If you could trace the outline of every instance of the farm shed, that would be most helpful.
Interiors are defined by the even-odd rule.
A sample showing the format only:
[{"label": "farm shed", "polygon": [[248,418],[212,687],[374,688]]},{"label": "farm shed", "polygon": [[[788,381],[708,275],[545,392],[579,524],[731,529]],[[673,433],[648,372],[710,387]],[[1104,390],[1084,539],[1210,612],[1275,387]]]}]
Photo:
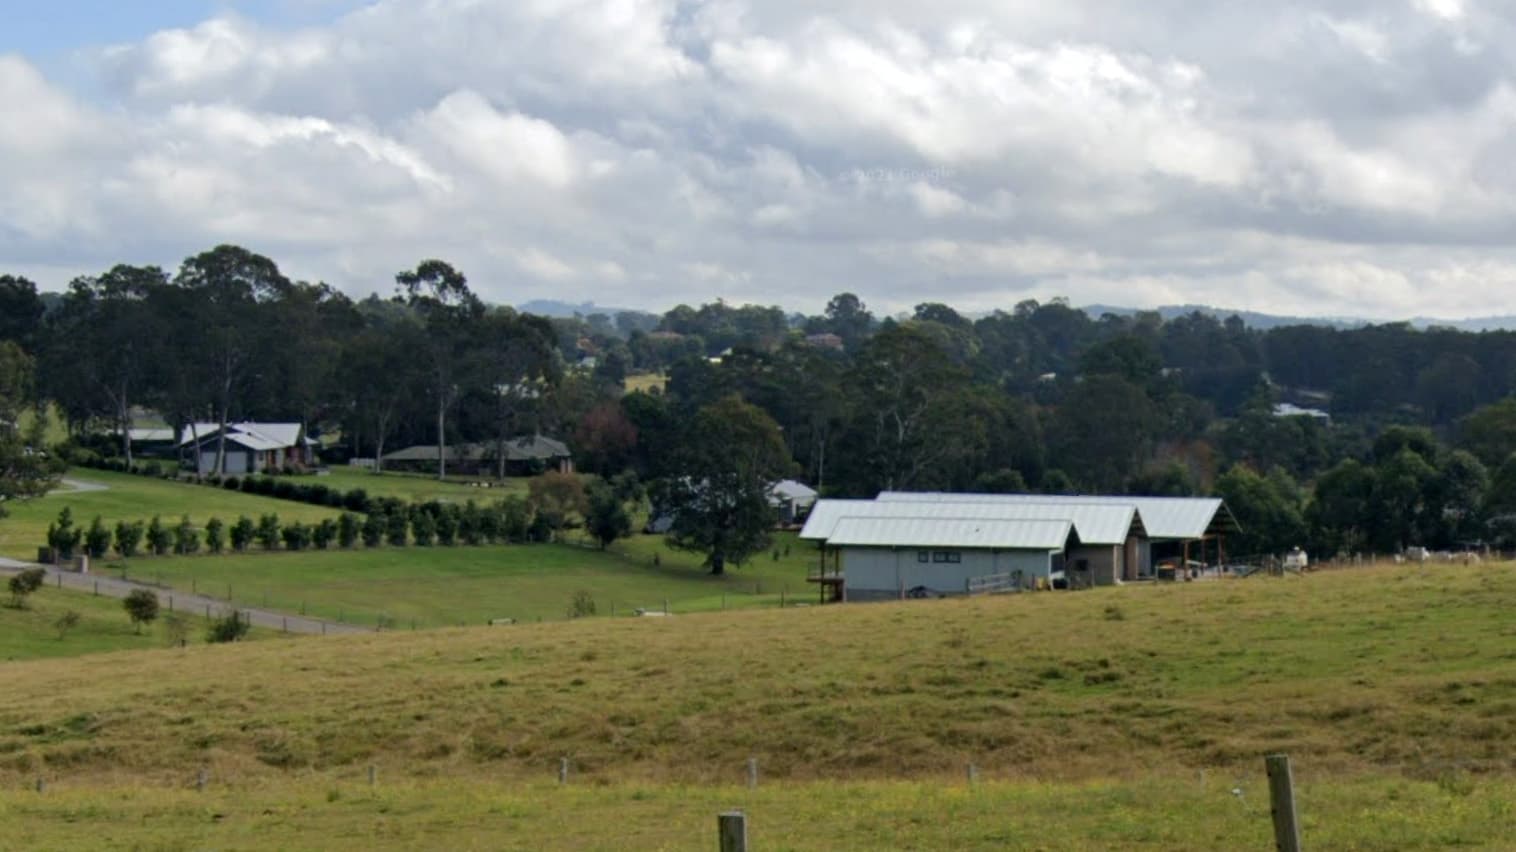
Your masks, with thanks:
[{"label": "farm shed", "polygon": [[892,599],[914,594],[964,594],[971,579],[1008,573],[1018,585],[1029,585],[1038,580],[1050,582],[1063,565],[1065,549],[1077,539],[1068,520],[944,520],[932,518],[849,517],[839,518],[826,545],[836,552],[846,583],[848,600]]},{"label": "farm shed", "polygon": [[[1067,554],[1068,580],[1076,586],[1107,585],[1137,579],[1149,553],[1147,533],[1139,512],[1130,504],[1072,503],[1034,503],[963,499],[910,501],[903,498],[890,500],[825,500],[818,502],[799,537],[829,545],[838,520],[846,516],[887,519],[920,518],[937,521],[976,520],[1016,521],[1021,520],[1065,521],[1072,523],[1078,542]],[[989,495],[961,495],[966,498],[985,497]]]},{"label": "farm shed", "polygon": [[244,422],[226,425],[225,433],[225,456],[222,471],[215,468],[222,435],[220,424],[197,424],[181,431],[180,448],[187,453],[191,465],[202,475],[220,472],[231,475],[240,475],[292,467],[302,468],[315,462],[317,442],[306,437],[304,425],[299,423],[265,423]]},{"label": "farm shed", "polygon": [[988,495],[935,492],[883,492],[878,497],[879,502],[998,503],[1010,505],[1032,505],[1077,506],[1081,505],[1128,506],[1134,508],[1141,519],[1149,544],[1145,554],[1139,541],[1136,575],[1129,575],[1127,579],[1145,579],[1155,576],[1155,565],[1164,560],[1214,559],[1217,564],[1225,563],[1225,543],[1227,535],[1240,532],[1240,525],[1221,499],[1205,497],[1187,498],[1131,496],[1058,495],[1020,494]]}]

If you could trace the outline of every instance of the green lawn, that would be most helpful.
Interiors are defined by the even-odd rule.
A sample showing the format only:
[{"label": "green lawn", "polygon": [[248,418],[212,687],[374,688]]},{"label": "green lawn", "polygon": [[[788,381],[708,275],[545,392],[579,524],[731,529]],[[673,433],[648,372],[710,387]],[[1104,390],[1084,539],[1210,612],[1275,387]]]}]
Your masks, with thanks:
[{"label": "green lawn", "polygon": [[[162,619],[143,628],[140,635],[133,627],[119,599],[95,596],[81,591],[44,587],[29,597],[26,609],[0,606],[0,661],[79,656],[98,652],[136,650],[166,647],[170,639]],[[202,642],[207,626],[206,619],[188,613],[188,642]],[[61,615],[70,610],[80,614],[80,621],[60,639],[55,623]],[[258,629],[250,638],[264,638],[278,634]]]},{"label": "green lawn", "polygon": [[814,588],[805,583],[804,557],[811,552],[787,534],[779,538],[780,560],[767,554],[719,579],[701,569],[698,556],[668,550],[661,537],[637,536],[606,552],[575,544],[472,547],[390,548],[158,558],[103,562],[99,569],[183,589],[227,597],[246,606],[261,606],[372,625],[383,612],[402,627],[430,627],[485,623],[491,619],[550,620],[565,618],[573,595],[583,589],[594,598],[598,615],[628,615],[636,607],[662,610],[665,599],[675,613],[717,610],[726,607],[778,606],[782,599],[810,603]]},{"label": "green lawn", "polygon": [[215,516],[230,524],[244,514],[256,519],[262,514],[277,513],[281,520],[311,522],[339,514],[334,510],[295,502],[161,479],[89,469],[74,469],[68,473],[69,478],[108,486],[105,491],[71,492],[66,487],[35,500],[7,506],[10,515],[0,520],[0,555],[20,559],[35,559],[38,547],[46,544],[46,529],[65,506],[70,507],[76,524],[85,528],[97,514],[112,529],[118,520],[147,520],[158,514],[166,524],[177,521],[187,513],[198,525]]},{"label": "green lawn", "polygon": [[406,501],[423,501],[435,500],[460,503],[473,499],[482,504],[510,494],[525,494],[527,487],[525,478],[510,478],[503,484],[495,482],[491,488],[474,487],[466,482],[454,479],[439,481],[434,477],[412,474],[390,473],[377,474],[357,468],[339,466],[331,468],[329,473],[313,480],[303,479],[299,481],[312,481],[345,491],[357,488],[363,488],[370,496],[399,498]]}]

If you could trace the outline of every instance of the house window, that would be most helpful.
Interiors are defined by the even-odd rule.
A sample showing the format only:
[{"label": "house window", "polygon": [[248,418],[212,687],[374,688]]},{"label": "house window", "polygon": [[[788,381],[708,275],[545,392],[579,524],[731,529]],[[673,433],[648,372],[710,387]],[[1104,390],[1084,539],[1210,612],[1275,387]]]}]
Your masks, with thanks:
[{"label": "house window", "polygon": [[957,552],[941,551],[937,551],[932,553],[932,561],[935,563],[943,563],[956,564],[961,562],[961,553]]},{"label": "house window", "polygon": [[929,561],[929,551],[922,550],[917,552],[917,561],[920,563],[925,563]]}]

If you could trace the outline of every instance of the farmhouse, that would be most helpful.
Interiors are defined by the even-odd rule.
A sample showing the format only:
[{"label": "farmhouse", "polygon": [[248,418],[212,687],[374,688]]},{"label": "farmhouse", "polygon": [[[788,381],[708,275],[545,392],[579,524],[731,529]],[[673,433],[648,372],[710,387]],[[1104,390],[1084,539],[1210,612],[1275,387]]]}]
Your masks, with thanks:
[{"label": "farmhouse", "polygon": [[[998,577],[1003,584],[1084,587],[1152,579],[1157,576],[1157,561],[1172,551],[1187,562],[1193,545],[1197,556],[1208,541],[1215,541],[1218,560],[1222,553],[1222,535],[1237,528],[1221,501],[1209,498],[1073,497],[886,492],[874,500],[818,500],[799,537],[819,544],[823,569],[811,579],[833,589],[834,598],[859,599],[901,596],[913,590],[933,594],[964,594],[977,578]],[[1060,540],[1055,529],[1062,523],[1069,528]]]},{"label": "farmhouse", "polygon": [[[565,443],[539,435],[510,438],[504,444],[506,475],[534,475],[549,470],[573,472],[572,454]],[[492,475],[499,471],[500,447],[494,442],[450,445],[444,449],[448,470],[463,475]],[[384,467],[394,470],[435,471],[438,458],[437,445],[417,445],[383,455]]]},{"label": "farmhouse", "polygon": [[819,495],[814,489],[798,481],[787,479],[776,483],[769,489],[769,503],[778,510],[781,524],[795,524],[816,502]]},{"label": "farmhouse", "polygon": [[226,425],[225,433],[225,458],[222,470],[218,471],[216,465],[218,449],[221,445],[222,430],[219,424],[204,423],[196,424],[181,431],[179,445],[181,451],[187,453],[191,465],[202,475],[220,472],[239,475],[289,467],[302,468],[315,463],[318,443],[306,436],[304,425],[297,423],[265,423],[244,422]]}]

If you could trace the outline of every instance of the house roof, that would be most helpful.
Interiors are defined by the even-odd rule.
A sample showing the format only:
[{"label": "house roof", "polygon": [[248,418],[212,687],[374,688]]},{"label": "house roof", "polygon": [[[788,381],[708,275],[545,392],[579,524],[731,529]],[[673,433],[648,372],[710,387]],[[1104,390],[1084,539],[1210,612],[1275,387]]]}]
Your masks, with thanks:
[{"label": "house roof", "polygon": [[818,496],[818,492],[806,485],[795,480],[787,479],[776,483],[770,488],[770,498],[785,501],[794,501],[801,504],[815,501]]},{"label": "house roof", "polygon": [[176,439],[174,430],[170,428],[132,428],[128,430],[128,439],[133,442],[164,442],[173,443]]},{"label": "house roof", "polygon": [[[507,440],[505,445],[506,459],[512,461],[547,460],[570,457],[571,453],[566,444],[560,441],[542,436],[523,436]],[[446,448],[445,457],[447,461],[468,460],[473,461],[498,458],[497,447],[493,442],[450,445]],[[384,460],[404,462],[411,461],[429,462],[438,459],[438,449],[436,445],[416,445],[383,455]]]},{"label": "house roof", "polygon": [[1066,546],[1073,528],[1072,522],[1065,520],[1016,520],[858,517],[850,516],[839,519],[828,542],[832,546],[887,547],[952,547],[1012,550],[1061,550]]},{"label": "house roof", "polygon": [[[302,423],[278,423],[241,422],[227,424],[227,440],[257,451],[265,451],[300,446],[305,431]],[[186,428],[181,432],[180,446],[186,446],[198,441],[203,445],[219,433],[221,425],[212,423],[198,423]],[[304,442],[307,446],[316,445],[316,441],[305,437]]]},{"label": "house roof", "polygon": [[[1072,523],[1081,542],[1093,545],[1122,545],[1134,530],[1139,534],[1146,532],[1143,519],[1132,505],[1026,503],[1012,503],[988,500],[970,501],[884,499],[882,494],[880,500],[822,500],[817,502],[800,534],[801,539],[825,540],[831,543],[837,523],[844,517],[868,517],[884,519],[931,519],[939,521],[951,521],[959,519],[1017,521],[1067,521]],[[963,495],[967,497],[981,497],[989,495]]]},{"label": "house roof", "polygon": [[1136,507],[1147,534],[1152,539],[1199,539],[1216,532],[1238,532],[1242,528],[1220,498],[1176,498],[1168,497],[1018,494],[990,495],[931,492],[882,492],[877,499],[882,502],[995,503],[1024,505],[1031,504],[1049,504],[1063,506],[1088,505],[1115,505]]}]

